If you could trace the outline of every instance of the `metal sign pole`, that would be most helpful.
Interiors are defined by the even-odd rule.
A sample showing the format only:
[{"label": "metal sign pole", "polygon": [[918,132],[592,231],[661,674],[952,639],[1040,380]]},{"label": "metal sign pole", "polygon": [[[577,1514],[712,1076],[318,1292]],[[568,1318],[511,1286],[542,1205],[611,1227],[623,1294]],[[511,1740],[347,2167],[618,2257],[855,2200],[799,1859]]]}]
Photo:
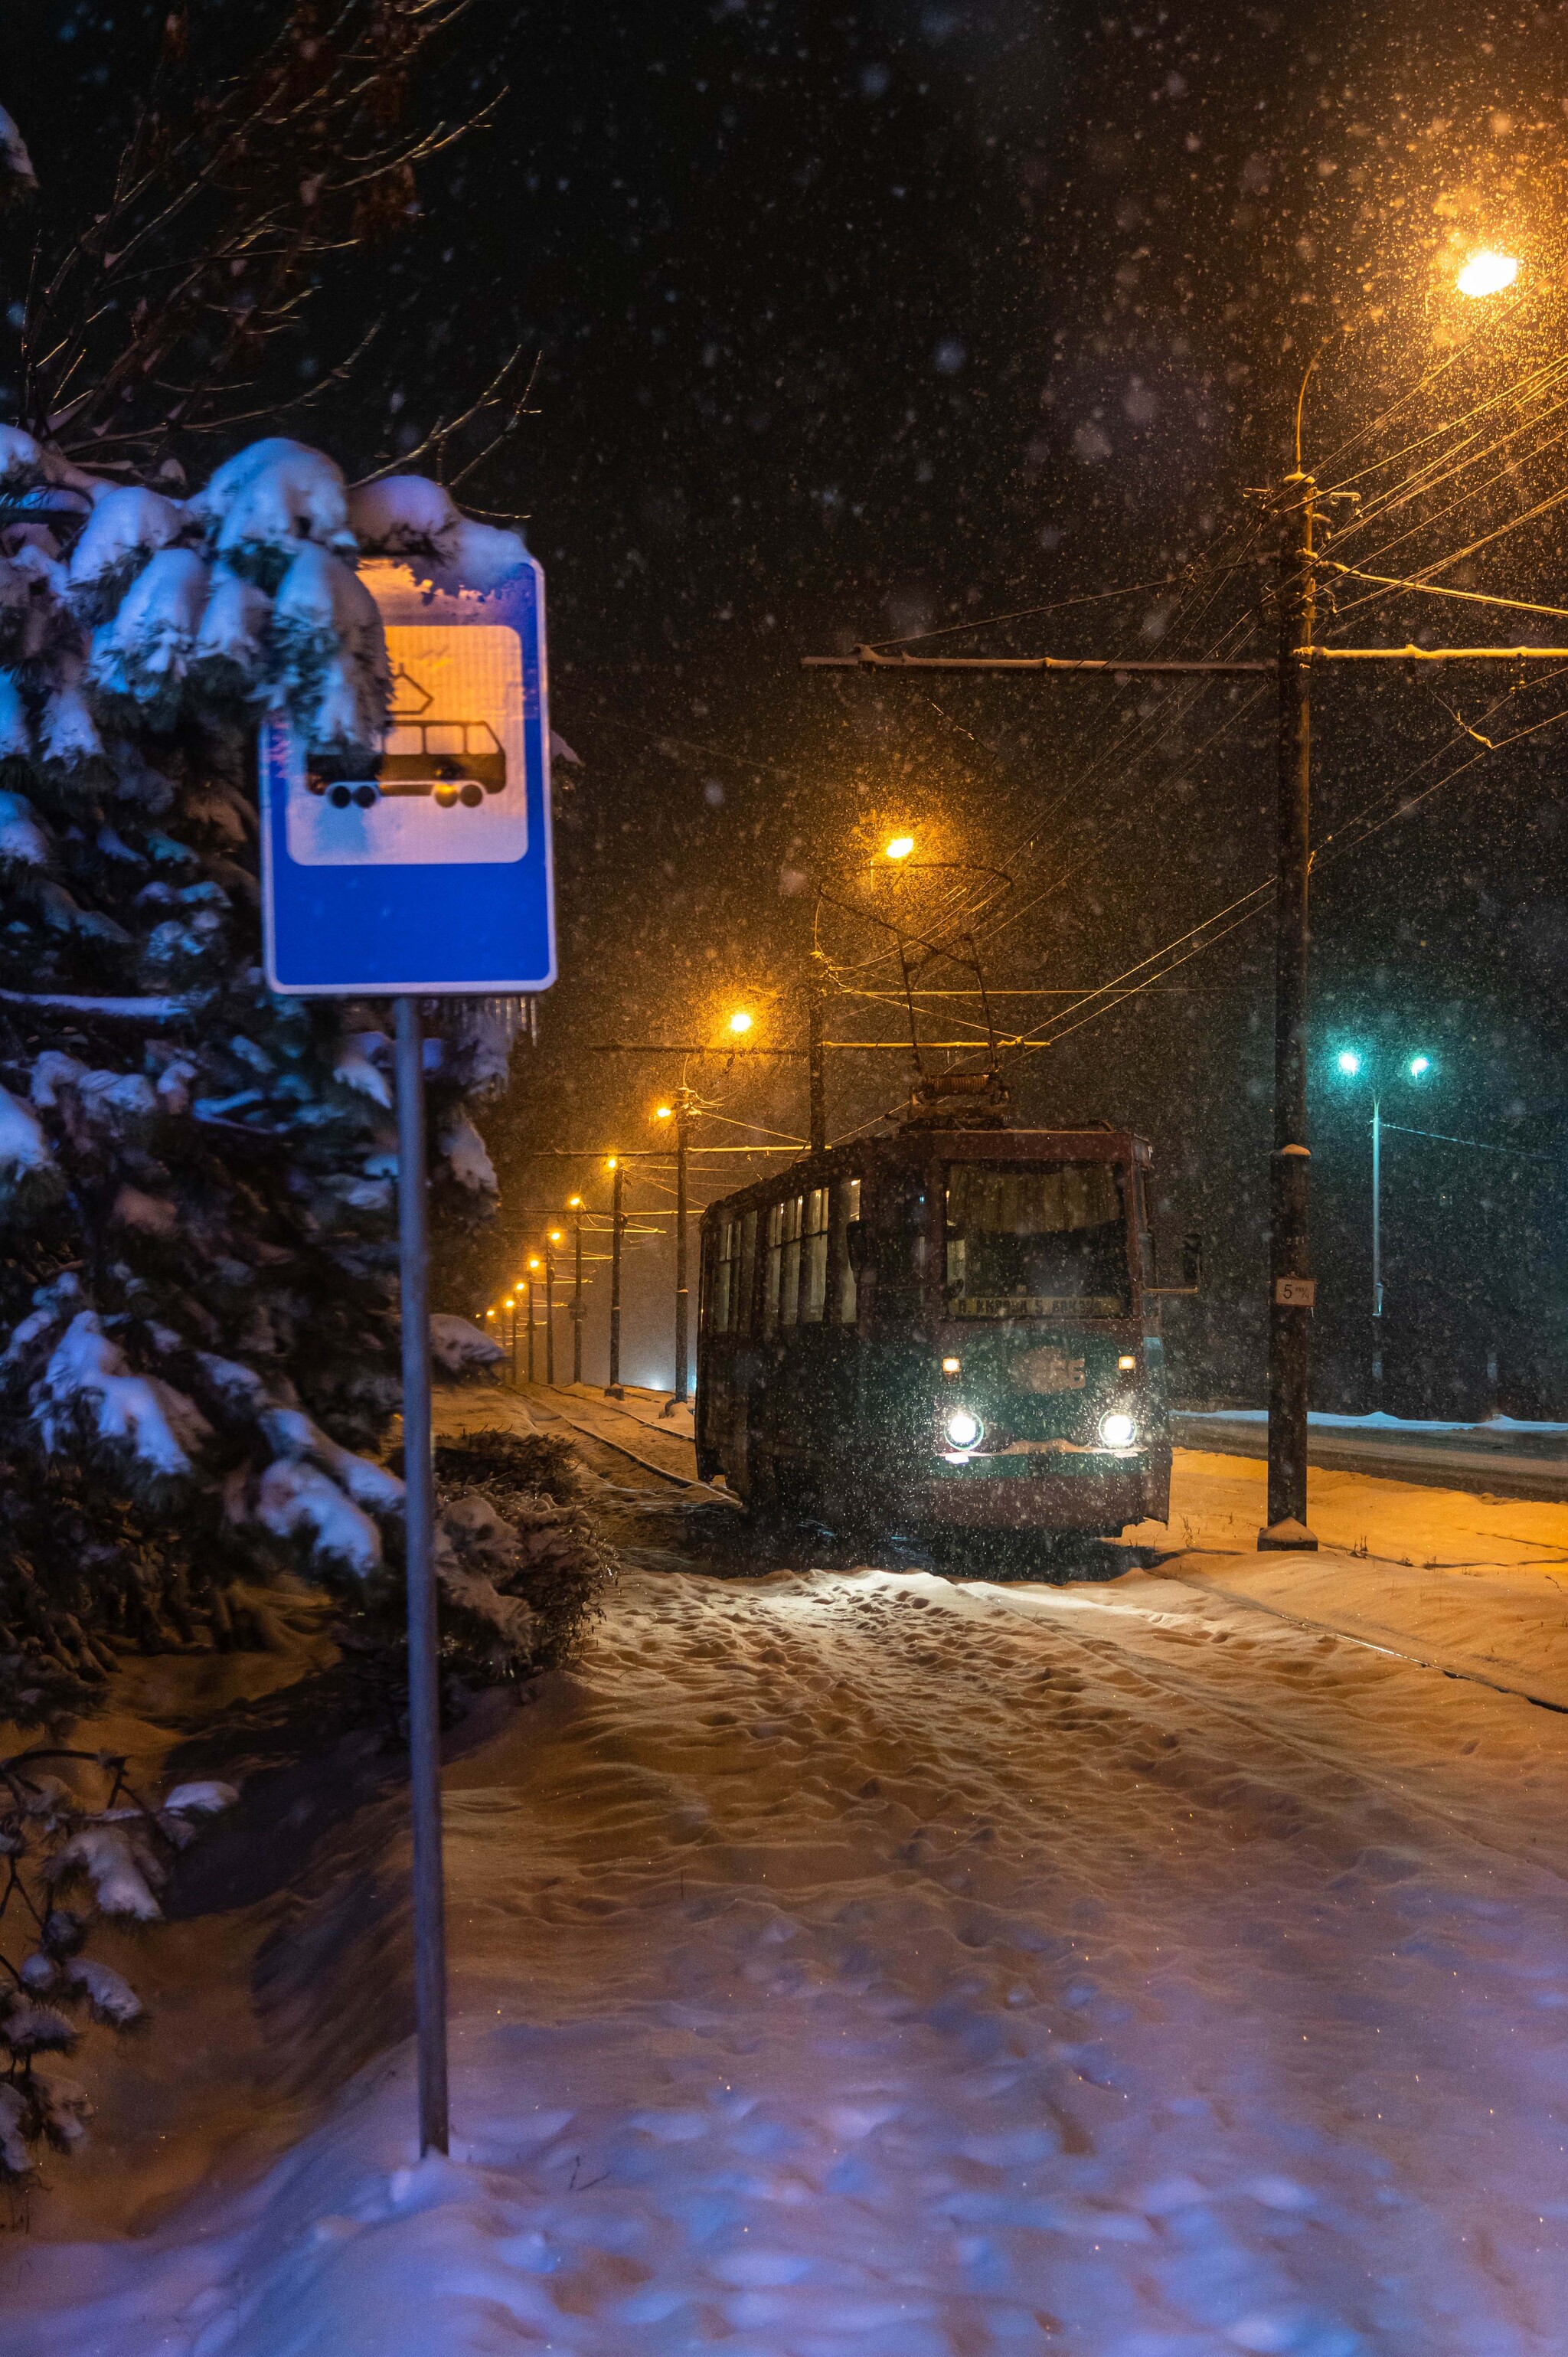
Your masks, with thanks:
[{"label": "metal sign pole", "polygon": [[[322,770],[307,734],[279,709],[263,722],[260,765],[263,942],[267,985],[285,998],[398,999],[396,1025],[408,1621],[409,1705],[420,2151],[449,2149],[446,1969],[439,1774],[438,1638],[435,1551],[422,1001],[437,998],[523,997],[529,1005],[555,980],[547,661],[543,572],[519,544],[515,568],[486,592],[440,590],[404,563],[366,559],[359,576],[381,619],[392,688],[387,739],[357,776]],[[514,1288],[510,1363],[517,1380],[521,1318]],[[532,1377],[534,1335],[531,1289],[527,1340]]]},{"label": "metal sign pole", "polygon": [[449,2146],[446,1953],[441,1821],[437,1608],[435,1574],[428,1298],[428,1242],[422,1021],[418,999],[400,996],[396,1007],[396,1061],[403,1358],[410,1748],[420,2151],[447,2153]]}]

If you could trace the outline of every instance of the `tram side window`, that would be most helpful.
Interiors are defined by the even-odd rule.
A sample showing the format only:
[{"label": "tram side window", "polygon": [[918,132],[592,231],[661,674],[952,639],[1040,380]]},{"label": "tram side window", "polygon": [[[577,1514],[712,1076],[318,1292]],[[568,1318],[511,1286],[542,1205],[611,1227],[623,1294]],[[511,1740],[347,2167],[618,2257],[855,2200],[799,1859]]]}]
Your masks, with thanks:
[{"label": "tram side window", "polygon": [[923,1172],[898,1173],[879,1190],[875,1225],[876,1307],[879,1317],[918,1316],[922,1307],[928,1260],[926,1180]]},{"label": "tram side window", "polygon": [[784,1205],[780,1202],[768,1206],[763,1308],[763,1332],[769,1336],[777,1331],[779,1321],[779,1297],[782,1255]]},{"label": "tram side window", "polygon": [[711,1331],[726,1334],[735,1329],[738,1289],[736,1282],[739,1229],[736,1221],[725,1221],[719,1224],[712,1299]]},{"label": "tram side window", "polygon": [[830,1322],[852,1326],[856,1320],[858,1290],[856,1274],[849,1252],[849,1230],[851,1223],[858,1223],[861,1217],[861,1180],[857,1178],[841,1178],[833,1186],[828,1254],[828,1303],[826,1315]]},{"label": "tram side window", "polygon": [[797,1324],[800,1300],[802,1198],[796,1196],[788,1200],[781,1208],[782,1213],[779,1314],[781,1328],[790,1328]]},{"label": "tram side window", "polygon": [[826,1315],[827,1295],[830,1190],[824,1187],[809,1190],[805,1196],[802,1225],[800,1318],[802,1324],[822,1322]]},{"label": "tram side window", "polygon": [[757,1219],[757,1212],[753,1209],[743,1213],[740,1224],[739,1252],[735,1284],[733,1325],[737,1333],[749,1334],[753,1328]]},{"label": "tram side window", "polygon": [[714,1330],[714,1290],[716,1268],[717,1233],[710,1231],[702,1237],[699,1275],[698,1310],[698,1332],[704,1337]]}]

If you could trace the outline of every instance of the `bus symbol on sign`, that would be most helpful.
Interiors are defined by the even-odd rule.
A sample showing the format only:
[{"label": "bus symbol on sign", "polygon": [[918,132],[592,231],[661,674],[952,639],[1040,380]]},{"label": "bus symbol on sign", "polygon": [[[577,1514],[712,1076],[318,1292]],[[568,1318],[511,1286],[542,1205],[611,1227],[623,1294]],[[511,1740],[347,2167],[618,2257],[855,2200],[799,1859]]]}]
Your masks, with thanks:
[{"label": "bus symbol on sign", "polygon": [[394,714],[371,779],[351,780],[333,774],[331,762],[307,753],[306,788],[339,810],[353,804],[369,809],[383,797],[431,796],[439,808],[479,808],[487,796],[503,792],[507,780],[506,753],[493,728],[487,721],[404,720]]},{"label": "bus symbol on sign", "polygon": [[529,846],[524,754],[525,705],[521,643],[514,630],[480,620],[460,629],[397,621],[387,626],[388,651],[393,663],[394,697],[381,747],[375,754],[337,756],[303,748],[296,791],[289,796],[285,824],[288,853],[300,865],[506,864],[523,858]]},{"label": "bus symbol on sign", "polygon": [[1304,1277],[1291,1277],[1282,1276],[1275,1279],[1274,1300],[1280,1306],[1314,1308],[1316,1301],[1316,1279]]}]

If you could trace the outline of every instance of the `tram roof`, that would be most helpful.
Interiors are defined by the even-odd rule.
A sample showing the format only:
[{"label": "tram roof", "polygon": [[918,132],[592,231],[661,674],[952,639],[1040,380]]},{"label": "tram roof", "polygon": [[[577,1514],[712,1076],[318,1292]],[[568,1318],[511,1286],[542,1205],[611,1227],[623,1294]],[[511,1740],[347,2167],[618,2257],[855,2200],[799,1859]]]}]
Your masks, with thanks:
[{"label": "tram roof", "polygon": [[939,1127],[912,1125],[888,1135],[850,1139],[819,1152],[807,1151],[796,1160],[708,1204],[703,1219],[754,1202],[767,1202],[799,1187],[821,1182],[849,1164],[896,1166],[937,1158],[1011,1161],[1061,1158],[1152,1161],[1152,1148],[1137,1132],[1103,1126],[1048,1128]]}]

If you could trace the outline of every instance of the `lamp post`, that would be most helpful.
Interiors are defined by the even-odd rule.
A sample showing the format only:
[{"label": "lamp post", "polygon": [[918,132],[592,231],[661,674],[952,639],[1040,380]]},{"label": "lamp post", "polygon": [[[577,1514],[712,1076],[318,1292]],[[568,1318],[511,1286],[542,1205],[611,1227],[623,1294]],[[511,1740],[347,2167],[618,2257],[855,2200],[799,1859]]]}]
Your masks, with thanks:
[{"label": "lamp post", "polygon": [[529,1262],[527,1326],[527,1380],[531,1385],[534,1383],[536,1374],[536,1274],[541,1265],[537,1257],[531,1257]]},{"label": "lamp post", "polygon": [[610,1157],[607,1164],[612,1175],[611,1288],[610,1292],[608,1382],[606,1388],[607,1396],[617,1398],[623,1396],[620,1371],[621,1309],[621,1268],[624,1214],[623,1168],[619,1157]]},{"label": "lamp post", "polygon": [[[1374,1403],[1380,1405],[1383,1382],[1382,1320],[1384,1313],[1384,1284],[1382,1271],[1381,1168],[1382,1118],[1380,1087],[1374,1075],[1372,1084],[1370,1133],[1371,1146],[1371,1313],[1374,1324],[1371,1366]],[[1369,1060],[1360,1049],[1347,1048],[1337,1051],[1334,1069],[1346,1080],[1361,1078]],[[1410,1082],[1419,1087],[1434,1071],[1433,1059],[1422,1050],[1403,1060],[1402,1070]]]}]

